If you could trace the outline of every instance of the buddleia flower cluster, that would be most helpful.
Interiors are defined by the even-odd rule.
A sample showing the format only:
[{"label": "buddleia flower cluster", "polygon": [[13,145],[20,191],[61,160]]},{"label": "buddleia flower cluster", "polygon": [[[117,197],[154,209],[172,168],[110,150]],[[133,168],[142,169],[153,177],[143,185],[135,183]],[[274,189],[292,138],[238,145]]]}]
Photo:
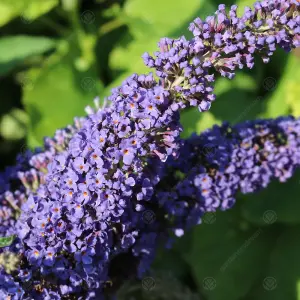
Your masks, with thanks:
[{"label": "buddleia flower cluster", "polygon": [[201,223],[201,217],[207,212],[217,211],[215,209],[227,210],[235,204],[237,191],[244,194],[256,192],[267,187],[272,180],[276,179],[283,183],[289,179],[300,165],[300,120],[293,117],[282,117],[275,119],[249,121],[233,126],[226,123],[220,126],[215,126],[199,135],[193,135],[183,144],[178,160],[169,160],[166,165],[165,172],[154,196],[157,206],[156,210],[163,210],[167,218],[156,220],[160,223],[165,223],[165,228],[171,228],[175,236],[182,236],[185,231],[193,226]]},{"label": "buddleia flower cluster", "polygon": [[20,213],[20,208],[26,201],[30,193],[35,192],[41,184],[45,183],[45,175],[47,171],[48,164],[51,162],[55,155],[64,150],[67,146],[70,139],[74,134],[82,125],[84,118],[74,118],[74,125],[58,130],[56,132],[53,138],[45,138],[43,150],[42,148],[35,149],[33,152],[29,150],[24,151],[17,156],[17,163],[15,166],[6,168],[4,172],[0,173],[0,236],[8,236],[13,234],[13,227],[16,219]]},{"label": "buddleia flower cluster", "polygon": [[63,150],[67,145],[74,132],[80,128],[83,119],[79,118],[75,118],[74,126],[69,126],[56,132],[53,138],[45,138],[43,149],[39,148],[34,150],[34,152],[27,150],[19,154],[17,158],[17,163],[15,166],[6,168],[6,170],[0,174],[0,236],[7,235],[11,235],[16,216],[20,213],[19,209],[26,200],[29,194],[37,190],[40,184],[44,183],[45,174],[47,173],[47,167],[49,163],[57,153]]},{"label": "buddleia flower cluster", "polygon": [[250,68],[254,67],[254,55],[258,54],[266,64],[276,49],[281,48],[287,51],[300,46],[300,29],[299,2],[295,0],[272,0],[255,3],[254,10],[246,6],[244,14],[240,17],[237,16],[237,5],[232,5],[227,13],[225,5],[221,4],[214,16],[210,16],[203,20],[196,18],[189,28],[195,38],[187,41],[184,36],[178,39],[163,38],[159,43],[160,50],[151,55],[147,52],[143,56],[146,66],[156,69],[156,75],[164,81],[173,92],[173,97],[186,100],[192,106],[198,106],[200,111],[207,111],[215,99],[212,85],[215,79],[214,75],[217,72],[230,79],[234,77],[236,69]]},{"label": "buddleia flower cluster", "polygon": [[[146,64],[156,68],[158,80],[152,74],[131,76],[119,87],[113,90],[109,98],[111,105],[98,110],[88,109],[88,116],[62,140],[63,146],[47,155],[47,150],[28,158],[30,164],[19,170],[18,178],[26,191],[26,203],[16,202],[16,207],[21,206],[22,212],[12,231],[18,236],[14,243],[4,251],[13,252],[21,258],[19,268],[10,275],[0,270],[0,298],[11,297],[15,299],[102,299],[115,292],[116,288],[131,276],[141,277],[149,268],[158,245],[162,241],[170,245],[173,237],[183,235],[186,230],[201,221],[201,216],[207,211],[230,208],[234,203],[237,190],[247,193],[266,186],[273,177],[284,180],[290,176],[298,165],[298,120],[291,119],[256,121],[233,127],[226,124],[184,141],[180,139],[181,127],[179,114],[182,109],[197,105],[201,111],[208,110],[214,98],[212,84],[214,80],[213,70],[222,73],[234,70],[237,65],[251,67],[249,55],[258,52],[267,63],[265,56],[272,54],[275,42],[257,46],[257,39],[264,35],[275,36],[278,46],[288,50],[299,45],[299,3],[293,0],[285,1],[262,1],[260,10],[255,6],[256,14],[247,8],[243,17],[236,18],[233,7],[227,16],[222,5],[214,16],[201,23],[198,18],[191,27],[195,37],[190,41],[165,39],[159,44],[161,51],[155,54],[155,58],[145,55]],[[36,162],[38,177],[29,175]],[[152,222],[147,221],[150,212],[156,217]],[[248,24],[258,21],[257,31]],[[238,44],[236,38],[240,33],[243,36]],[[282,40],[277,40],[281,30]],[[287,22],[278,22],[285,17]]]}]

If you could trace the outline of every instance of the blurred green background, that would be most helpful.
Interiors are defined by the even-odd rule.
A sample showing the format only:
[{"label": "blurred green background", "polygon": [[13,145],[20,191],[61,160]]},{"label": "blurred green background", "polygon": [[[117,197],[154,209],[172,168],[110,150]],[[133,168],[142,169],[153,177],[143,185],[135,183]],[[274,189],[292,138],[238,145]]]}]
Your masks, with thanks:
[{"label": "blurred green background", "polygon": [[[14,163],[16,154],[26,147],[42,146],[44,136],[51,136],[57,128],[70,124],[75,116],[84,116],[84,106],[91,104],[94,96],[107,97],[111,88],[117,86],[130,74],[148,72],[140,56],[146,51],[151,52],[156,50],[158,40],[162,37],[191,36],[187,30],[188,24],[197,16],[204,17],[213,13],[222,0],[55,0],[0,0],[0,169]],[[138,299],[200,299],[215,300],[224,299],[235,300],[242,299],[300,300],[300,205],[299,196],[299,174],[285,184],[273,183],[270,188],[258,194],[239,197],[238,203],[232,211],[206,215],[203,224],[180,240],[172,251],[161,251],[157,258],[151,278],[154,283],[151,289],[139,283],[137,289],[134,283],[120,292],[120,299],[131,293],[139,293]],[[300,116],[300,103],[297,99],[300,91],[300,53],[295,51],[289,55],[278,50],[269,64],[265,65],[258,59],[253,70],[240,71],[232,82],[220,77],[216,82],[217,99],[209,112],[199,114],[196,108],[182,113],[185,138],[194,131],[199,132],[225,120],[235,123],[250,119],[291,114]],[[245,5],[253,5],[253,0],[238,0],[241,13]],[[225,4],[234,4],[233,1],[225,0]]]}]

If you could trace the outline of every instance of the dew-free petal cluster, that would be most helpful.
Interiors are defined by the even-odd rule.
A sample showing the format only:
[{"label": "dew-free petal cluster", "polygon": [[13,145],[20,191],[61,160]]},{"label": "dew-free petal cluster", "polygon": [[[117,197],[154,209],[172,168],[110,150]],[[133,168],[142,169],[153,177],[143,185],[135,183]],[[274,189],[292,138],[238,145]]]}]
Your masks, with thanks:
[{"label": "dew-free petal cluster", "polygon": [[84,118],[75,118],[72,126],[57,130],[53,138],[45,138],[43,149],[39,148],[33,151],[27,150],[20,153],[17,158],[17,164],[11,167],[7,167],[4,172],[0,173],[0,236],[8,236],[14,233],[14,226],[16,219],[20,212],[19,209],[27,199],[30,193],[35,192],[41,184],[45,183],[45,175],[47,171],[47,167],[55,155],[64,150],[67,146],[70,139],[74,134],[82,125],[84,121]]},{"label": "dew-free petal cluster", "polygon": [[159,49],[152,57],[148,52],[143,55],[144,62],[149,67],[155,69],[158,77],[163,79],[165,84],[179,101],[191,106],[198,106],[200,111],[208,110],[215,99],[212,85],[216,71],[229,79],[234,77],[236,69],[250,68],[254,67],[254,55],[259,55],[266,64],[277,48],[281,48],[287,51],[300,46],[300,16],[299,11],[300,3],[296,0],[270,0],[255,3],[254,8],[246,7],[243,16],[237,17],[237,5],[232,5],[229,10],[223,4],[219,5],[218,9],[213,16],[209,16],[204,20],[197,18],[188,28],[193,33],[194,39],[187,40],[183,37],[176,39],[164,38],[158,43]]}]

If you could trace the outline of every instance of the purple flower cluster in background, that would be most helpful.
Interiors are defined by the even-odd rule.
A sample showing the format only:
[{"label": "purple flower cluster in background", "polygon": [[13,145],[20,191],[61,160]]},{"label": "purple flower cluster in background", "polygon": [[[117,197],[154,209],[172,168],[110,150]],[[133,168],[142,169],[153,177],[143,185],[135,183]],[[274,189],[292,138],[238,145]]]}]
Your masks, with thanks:
[{"label": "purple flower cluster in background", "polygon": [[44,145],[44,149],[37,149],[33,152],[27,150],[23,153],[19,154],[17,158],[17,163],[14,167],[9,167],[2,173],[0,173],[0,236],[8,236],[14,233],[13,225],[14,225],[16,218],[20,213],[20,207],[27,199],[29,194],[37,190],[39,186],[45,182],[45,175],[47,172],[47,167],[56,154],[64,150],[68,145],[69,141],[76,131],[81,127],[84,120],[83,118],[75,118],[73,126],[69,126],[63,129],[57,130],[53,138],[45,138]]},{"label": "purple flower cluster in background", "polygon": [[[267,185],[272,178],[288,179],[299,164],[299,121],[292,118],[248,122],[232,127],[226,124],[184,141],[180,139],[181,126],[178,112],[189,106],[198,106],[200,111],[208,110],[214,98],[212,84],[214,80],[212,69],[231,79],[236,67],[253,67],[253,53],[258,52],[266,63],[277,45],[286,50],[299,46],[299,3],[294,0],[284,1],[270,0],[256,4],[254,12],[247,8],[241,18],[237,18],[235,5],[227,15],[222,4],[214,17],[208,17],[204,23],[199,18],[189,27],[195,36],[191,41],[163,39],[159,44],[161,50],[152,57],[147,54],[143,56],[147,65],[156,69],[158,81],[151,75],[133,75],[124,82],[121,87],[114,89],[110,97],[111,105],[95,111],[89,107],[87,118],[78,120],[75,126],[58,131],[54,139],[46,139],[45,150],[27,154],[3,176],[4,188],[0,197],[0,234],[16,234],[17,238],[12,246],[3,250],[16,253],[20,258],[20,268],[11,274],[6,274],[4,270],[0,269],[0,298],[25,299],[101,299],[114,291],[106,286],[107,281],[112,281],[114,289],[131,275],[140,277],[149,267],[159,242],[181,235],[192,226],[199,223],[203,214],[220,208],[224,210],[233,206],[238,189],[244,193],[253,192]],[[145,222],[145,214],[150,211],[155,214],[154,222]],[[20,206],[22,211],[20,217],[12,229],[7,229],[14,224]],[[121,269],[127,261],[126,270]]]},{"label": "purple flower cluster in background", "polygon": [[159,210],[163,209],[172,225],[165,228],[173,228],[175,235],[180,236],[188,229],[195,225],[200,223],[203,213],[214,211],[218,209],[225,210],[231,208],[235,202],[235,197],[238,191],[244,194],[256,192],[266,187],[274,179],[284,182],[291,177],[300,164],[300,120],[292,117],[282,117],[277,119],[248,121],[231,127],[226,122],[221,126],[216,126],[198,136],[194,135],[189,138],[181,149],[179,159],[168,161],[160,185],[156,190],[155,202],[159,203]]}]

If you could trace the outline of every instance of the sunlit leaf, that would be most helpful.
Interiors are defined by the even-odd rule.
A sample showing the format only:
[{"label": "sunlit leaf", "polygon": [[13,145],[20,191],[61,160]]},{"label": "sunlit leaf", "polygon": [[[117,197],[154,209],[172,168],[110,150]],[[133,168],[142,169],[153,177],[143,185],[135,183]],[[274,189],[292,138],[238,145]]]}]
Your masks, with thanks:
[{"label": "sunlit leaf", "polygon": [[11,245],[16,236],[14,235],[6,237],[0,237],[0,248],[6,247]]},{"label": "sunlit leaf", "polygon": [[24,24],[25,25],[33,21],[40,16],[46,13],[55,7],[59,2],[59,0],[46,0],[42,1],[38,0],[2,0],[0,3],[0,26],[4,25],[16,17],[20,17]]},{"label": "sunlit leaf", "polygon": [[75,64],[76,58],[80,57],[80,52],[75,42],[66,45],[65,53],[61,56],[58,56],[52,63],[51,59],[41,70],[33,70],[27,73],[25,78],[23,103],[24,103],[26,110],[30,117],[29,132],[29,145],[34,146],[41,143],[44,136],[51,136],[59,128],[72,123],[75,116],[80,116],[84,115],[84,107],[92,103],[93,98],[98,95],[102,88],[102,83],[97,77],[94,69],[89,69],[86,71],[81,71],[77,69]]},{"label": "sunlit leaf", "polygon": [[17,35],[13,36],[5,37],[0,38],[0,76],[10,71],[18,65],[23,63],[26,58],[36,55],[41,54],[54,48],[56,44],[55,40],[45,37],[40,37],[21,35]]}]

